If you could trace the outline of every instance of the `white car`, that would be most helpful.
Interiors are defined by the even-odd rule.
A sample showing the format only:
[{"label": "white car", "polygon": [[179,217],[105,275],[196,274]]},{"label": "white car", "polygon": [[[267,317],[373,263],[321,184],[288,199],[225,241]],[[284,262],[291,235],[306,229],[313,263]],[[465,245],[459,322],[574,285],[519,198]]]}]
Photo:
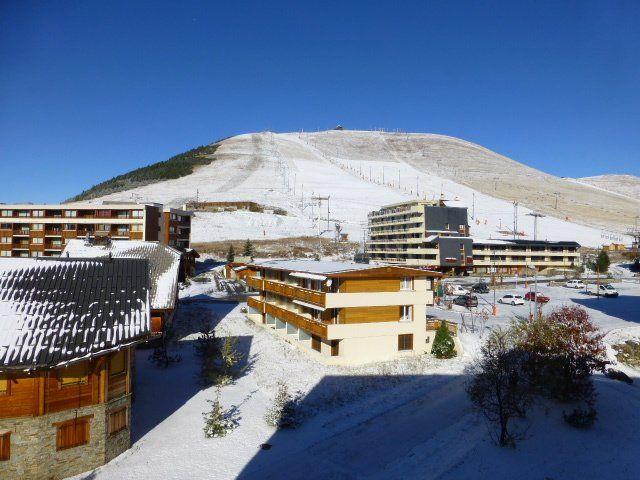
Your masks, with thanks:
[{"label": "white car", "polygon": [[524,301],[523,297],[519,295],[507,294],[506,294],[497,301],[500,303],[514,305],[524,305]]},{"label": "white car", "polygon": [[592,295],[598,295],[606,297],[618,297],[619,294],[615,288],[610,284],[588,284],[586,288],[586,293]]},{"label": "white car", "polygon": [[468,290],[461,286],[457,284],[449,284],[448,286],[450,294],[453,295],[457,296],[462,295],[466,295],[470,293],[469,290]]},{"label": "white car", "polygon": [[581,289],[585,289],[585,285],[583,281],[574,279],[567,282],[565,283],[566,287],[570,288]]}]

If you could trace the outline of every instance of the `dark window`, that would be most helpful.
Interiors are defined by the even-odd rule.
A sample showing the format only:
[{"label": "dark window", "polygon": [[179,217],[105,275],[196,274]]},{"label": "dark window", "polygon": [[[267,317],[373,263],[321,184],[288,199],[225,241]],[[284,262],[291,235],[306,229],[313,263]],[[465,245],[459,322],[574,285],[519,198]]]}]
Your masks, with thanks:
[{"label": "dark window", "polygon": [[53,425],[57,427],[56,446],[57,450],[62,450],[75,447],[89,443],[90,417],[82,417],[55,424]]},{"label": "dark window", "polygon": [[402,335],[398,335],[398,349],[399,351],[406,350],[412,350],[413,348],[413,334],[400,334]]},{"label": "dark window", "polygon": [[6,461],[10,459],[10,432],[0,434],[0,461]]}]

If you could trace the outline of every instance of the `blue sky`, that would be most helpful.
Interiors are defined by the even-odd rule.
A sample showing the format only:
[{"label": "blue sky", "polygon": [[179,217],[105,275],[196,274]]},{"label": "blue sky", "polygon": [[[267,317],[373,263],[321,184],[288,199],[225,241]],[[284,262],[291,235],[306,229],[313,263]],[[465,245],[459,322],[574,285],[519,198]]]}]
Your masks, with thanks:
[{"label": "blue sky", "polygon": [[562,176],[582,176],[606,173],[640,174],[640,2],[539,2],[332,2],[85,1],[35,2],[3,0],[0,6],[0,201],[60,201],[100,181],[222,137],[266,129],[281,131],[324,129],[340,124],[356,129],[382,128],[447,134],[473,141],[531,166]]}]

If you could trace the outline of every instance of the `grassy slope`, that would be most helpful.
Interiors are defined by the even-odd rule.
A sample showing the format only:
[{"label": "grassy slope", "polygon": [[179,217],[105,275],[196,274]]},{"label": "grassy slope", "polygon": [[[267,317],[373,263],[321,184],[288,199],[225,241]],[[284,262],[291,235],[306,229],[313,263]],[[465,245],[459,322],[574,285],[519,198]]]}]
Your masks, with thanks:
[{"label": "grassy slope", "polygon": [[191,174],[195,166],[210,164],[213,160],[212,156],[218,147],[218,143],[210,145],[201,146],[175,156],[165,161],[155,163],[115,177],[94,186],[67,200],[69,202],[86,200],[117,192],[166,180],[179,178]]}]

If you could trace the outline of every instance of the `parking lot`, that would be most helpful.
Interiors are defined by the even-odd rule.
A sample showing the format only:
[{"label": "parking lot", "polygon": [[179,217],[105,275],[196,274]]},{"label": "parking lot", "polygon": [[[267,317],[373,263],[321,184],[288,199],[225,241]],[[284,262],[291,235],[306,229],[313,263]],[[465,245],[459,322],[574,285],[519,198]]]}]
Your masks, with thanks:
[{"label": "parking lot", "polygon": [[[605,298],[587,294],[583,291],[566,287],[563,282],[557,286],[549,286],[548,282],[538,282],[538,293],[550,298],[549,302],[542,305],[542,313],[549,312],[558,307],[566,305],[579,305],[587,309],[593,320],[600,328],[606,331],[631,327],[640,327],[640,282],[636,279],[611,282],[620,295],[616,298]],[[494,296],[494,291],[490,287],[490,292],[483,294],[473,293],[478,299],[478,306],[470,309],[454,304],[450,310],[443,306],[428,308],[428,314],[436,316],[461,323],[463,316],[471,317],[471,313],[478,314],[485,312],[489,315],[486,325],[490,327],[507,324],[517,316],[527,317],[533,309],[534,303],[525,300],[524,305],[512,305],[497,303],[497,316],[491,315]],[[534,289],[533,283],[529,283],[527,288],[522,281],[517,287],[511,286],[494,290],[496,301],[506,294],[512,294],[524,297],[527,292]]]}]

